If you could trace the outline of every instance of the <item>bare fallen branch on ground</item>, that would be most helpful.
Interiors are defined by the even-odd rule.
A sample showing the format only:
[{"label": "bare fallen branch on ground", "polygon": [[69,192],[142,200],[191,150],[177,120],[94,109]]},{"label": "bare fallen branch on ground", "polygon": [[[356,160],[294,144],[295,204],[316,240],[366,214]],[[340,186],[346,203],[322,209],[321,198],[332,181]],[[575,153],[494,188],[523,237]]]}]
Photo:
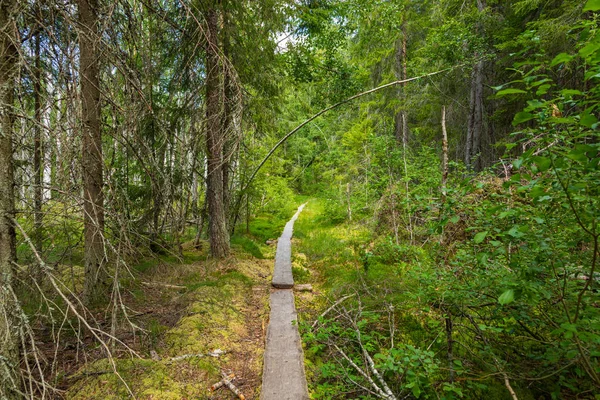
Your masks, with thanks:
[{"label": "bare fallen branch on ground", "polygon": [[318,317],[313,323],[311,327],[313,329],[318,325],[319,319],[324,317],[336,307],[344,301],[349,298],[355,296],[355,294],[351,294],[341,298],[335,302]]},{"label": "bare fallen branch on ground", "polygon": [[146,282],[142,281],[141,284],[148,287],[161,287],[165,288],[178,290],[187,289],[187,287],[185,286],[176,285],[168,284],[157,282]]},{"label": "bare fallen branch on ground", "polygon": [[230,374],[222,379],[222,380],[214,384],[210,387],[210,391],[214,391],[220,388],[225,385],[226,385],[225,381],[233,381],[231,380],[235,379],[235,374]]}]

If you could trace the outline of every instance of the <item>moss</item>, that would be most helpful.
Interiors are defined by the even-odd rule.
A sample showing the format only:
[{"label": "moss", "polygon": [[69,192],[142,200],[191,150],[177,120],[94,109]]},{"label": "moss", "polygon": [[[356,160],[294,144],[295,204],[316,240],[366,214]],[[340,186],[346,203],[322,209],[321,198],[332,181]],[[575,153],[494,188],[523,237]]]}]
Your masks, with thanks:
[{"label": "moss", "polygon": [[[113,367],[107,358],[85,365],[71,381],[75,380],[65,396],[69,399],[121,399],[130,397],[124,381],[138,399],[162,399],[207,398],[210,385],[220,379],[221,368],[230,361],[229,354],[244,351],[242,338],[247,336],[246,311],[252,291],[251,286],[260,274],[265,274],[266,265],[254,259],[233,260],[212,273],[203,277],[208,280],[201,281],[202,275],[192,271],[188,276],[195,280],[184,294],[188,302],[185,314],[174,327],[170,328],[151,318],[146,329],[151,337],[150,343],[162,357],[161,361],[146,359],[115,359],[118,375],[113,372]],[[174,357],[189,354],[202,354],[204,357],[191,357],[178,361],[168,361]],[[207,354],[219,348],[227,353],[216,359]],[[260,359],[257,364],[250,367],[260,371]]]},{"label": "moss", "polygon": [[[200,367],[195,366],[185,360],[175,363],[168,361],[157,361],[141,359],[133,359],[129,360],[115,359],[117,373],[113,372],[113,366],[109,360],[102,359],[90,364],[76,375],[73,379],[78,379],[76,383],[70,388],[65,397],[72,400],[87,399],[121,399],[130,397],[127,387],[123,384],[124,380],[138,399],[166,399],[207,398],[207,386],[203,382],[209,374]],[[189,376],[195,376],[195,380],[188,380]]]}]

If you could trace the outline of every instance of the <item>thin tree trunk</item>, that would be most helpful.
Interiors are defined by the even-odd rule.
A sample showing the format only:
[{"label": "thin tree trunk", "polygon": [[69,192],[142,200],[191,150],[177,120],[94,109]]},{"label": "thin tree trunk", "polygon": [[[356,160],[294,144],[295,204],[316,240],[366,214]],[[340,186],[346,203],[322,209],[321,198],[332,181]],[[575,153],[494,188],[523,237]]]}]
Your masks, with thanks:
[{"label": "thin tree trunk", "polygon": [[84,264],[85,276],[83,297],[85,302],[89,304],[104,300],[108,294],[108,278],[105,263],[103,238],[104,226],[103,192],[103,166],[102,143],[100,124],[99,56],[98,45],[100,40],[98,25],[98,5],[97,0],[78,0],[79,19],[82,29],[79,33],[80,63],[80,77],[82,108],[82,161],[84,229]]},{"label": "thin tree trunk", "polygon": [[[467,133],[465,145],[464,161],[468,171],[471,169],[471,160],[472,146],[474,127],[474,113],[475,95],[474,84],[472,82],[470,92],[470,99],[469,116],[467,129]],[[473,70],[472,75],[476,72]],[[473,77],[471,81],[473,82]]]},{"label": "thin tree trunk", "polygon": [[[223,144],[224,142],[223,153],[222,171],[223,177],[223,202],[226,222],[229,221],[230,207],[231,200],[230,191],[230,170],[232,163],[234,139],[234,92],[232,71],[230,71],[231,66],[224,66],[223,71]],[[227,32],[226,31],[223,40],[223,53],[225,58],[229,57],[229,49]],[[227,24],[227,20],[224,18],[224,24]]]},{"label": "thin tree trunk", "polygon": [[194,241],[194,245],[198,250],[200,247],[200,241],[202,233],[204,229],[204,226],[207,219],[207,200],[205,197],[201,211],[197,220],[197,227],[196,236]]},{"label": "thin tree trunk", "polygon": [[38,253],[42,254],[43,238],[42,234],[43,220],[42,207],[43,197],[43,191],[42,187],[43,181],[43,166],[42,129],[43,124],[42,117],[42,103],[41,99],[42,81],[41,58],[40,50],[41,46],[41,33],[36,34],[35,51],[35,74],[34,85],[35,121],[34,146],[34,234],[35,239],[34,241],[35,247]]},{"label": "thin tree trunk", "polygon": [[[472,145],[471,166],[475,168],[477,171],[481,170],[482,161],[481,158],[481,140],[483,132],[483,61],[479,61],[475,66],[473,73],[473,89],[474,93],[473,97],[474,103],[472,106],[473,129],[472,136]],[[473,157],[477,157],[477,161],[473,162]]]},{"label": "thin tree trunk", "polygon": [[222,258],[228,256],[230,248],[224,203],[223,156],[224,137],[221,122],[221,72],[219,64],[218,35],[218,15],[216,9],[212,8],[206,14],[207,27],[206,38],[206,114],[207,124],[206,141],[207,161],[207,195],[209,215],[209,236],[211,255],[216,258]]},{"label": "thin tree trunk", "polygon": [[349,182],[346,185],[346,192],[347,212],[347,217],[349,221],[352,221],[352,217],[351,198],[351,186]]},{"label": "thin tree trunk", "polygon": [[[406,112],[406,81],[398,86],[398,96],[401,100],[402,103],[400,108],[395,117],[395,128],[396,140],[400,143],[406,144],[408,141],[408,122]],[[407,38],[406,21],[403,21],[401,31],[402,29],[402,37],[398,39],[396,46],[395,69],[395,75],[397,80],[401,80],[403,81],[407,79]]]},{"label": "thin tree trunk", "polygon": [[[402,26],[402,72],[402,80],[406,80],[408,76],[407,71],[407,37],[406,20],[404,20]],[[406,108],[406,82],[404,82],[401,87],[402,87],[403,101],[405,109],[402,114],[402,133],[403,131],[402,141],[405,146],[408,142],[408,122]]]},{"label": "thin tree trunk", "polygon": [[454,344],[453,335],[453,324],[452,315],[449,311],[448,314],[445,318],[445,325],[447,340],[447,359],[449,371],[449,383],[453,383],[455,378],[453,350],[453,342]]},{"label": "thin tree trunk", "polygon": [[240,130],[239,118],[241,111],[241,96],[237,88],[236,74],[231,60],[232,52],[232,47],[229,27],[231,23],[227,12],[228,2],[225,1],[223,7],[224,11],[223,16],[223,54],[225,59],[223,65],[224,114],[223,117],[224,140],[223,183],[223,198],[228,230],[233,233],[237,219],[238,210],[233,210],[231,202],[233,186],[235,180],[236,162],[238,157]]},{"label": "thin tree trunk", "polygon": [[445,202],[447,194],[447,188],[448,166],[448,142],[446,126],[446,107],[442,105],[442,115],[441,119],[442,131],[442,180],[441,184],[442,188],[442,207]]},{"label": "thin tree trunk", "polygon": [[5,1],[0,2],[0,160],[0,356],[0,398],[10,400],[23,398],[19,393],[21,386],[19,363],[19,320],[17,315],[18,305],[15,300],[12,291],[13,279],[13,262],[15,262],[15,230],[12,221],[15,215],[15,207],[13,151],[13,112],[11,108],[13,103],[14,77],[18,69],[18,57],[16,45],[17,41],[15,21],[15,1]]}]

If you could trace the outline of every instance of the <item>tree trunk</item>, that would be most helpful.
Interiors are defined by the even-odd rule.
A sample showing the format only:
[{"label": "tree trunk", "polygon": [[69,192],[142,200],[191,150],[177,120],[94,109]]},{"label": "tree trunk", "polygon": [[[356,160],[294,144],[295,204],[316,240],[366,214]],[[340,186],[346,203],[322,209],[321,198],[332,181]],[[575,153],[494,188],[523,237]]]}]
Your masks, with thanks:
[{"label": "tree trunk", "polygon": [[[231,206],[230,183],[231,176],[230,175],[233,156],[234,152],[235,138],[234,116],[235,108],[234,104],[235,100],[234,87],[234,78],[232,75],[231,66],[227,65],[223,70],[223,125],[223,140],[224,144],[222,169],[223,179],[223,202],[226,222],[229,221],[230,210]],[[230,56],[229,39],[226,30],[223,39],[223,54],[226,59]],[[224,25],[228,21],[224,19]]]},{"label": "tree trunk", "polygon": [[206,111],[207,126],[206,139],[207,163],[207,194],[209,217],[209,236],[211,255],[216,258],[222,258],[228,256],[230,248],[224,201],[223,158],[224,136],[221,121],[221,100],[222,92],[218,42],[218,17],[216,9],[212,8],[207,12],[206,19],[207,23],[206,38]]},{"label": "tree trunk", "polygon": [[468,169],[480,170],[482,165],[480,156],[474,163],[473,158],[477,156],[481,151],[481,139],[483,131],[483,61],[478,61],[473,69],[472,76],[469,119],[466,151],[465,158],[465,163]]},{"label": "tree trunk", "polygon": [[34,237],[35,247],[38,253],[42,254],[43,240],[42,232],[43,222],[42,206],[43,198],[43,191],[42,187],[43,181],[43,166],[42,129],[43,125],[42,116],[42,103],[41,99],[42,81],[41,56],[40,52],[41,44],[41,29],[36,36],[35,49],[35,68],[34,91],[35,122],[34,145]]},{"label": "tree trunk", "polygon": [[[471,78],[471,89],[468,127],[466,144],[465,149],[465,163],[469,171],[474,169],[478,171],[482,169],[481,157],[478,157],[475,166],[472,159],[481,152],[481,140],[483,132],[483,82],[484,62],[480,60],[474,65]],[[477,0],[477,6],[480,13],[485,9],[486,5],[484,0]],[[477,30],[482,34],[482,25],[478,24]],[[476,54],[477,58],[480,55]]]},{"label": "tree trunk", "polygon": [[[446,107],[445,104],[442,108],[441,124],[442,128],[442,180],[441,184],[442,194],[442,208],[445,203],[447,195],[447,188],[448,166],[448,140],[446,126]],[[442,212],[441,208],[439,212]]]},{"label": "tree trunk", "polygon": [[108,277],[105,262],[103,237],[104,227],[103,190],[103,168],[102,141],[100,125],[99,54],[98,47],[100,40],[98,25],[98,5],[97,0],[78,0],[79,21],[82,27],[79,33],[80,63],[80,77],[82,108],[82,160],[84,231],[84,264],[85,276],[83,297],[85,302],[89,304],[105,300],[107,296]]},{"label": "tree trunk", "polygon": [[9,400],[22,398],[20,394],[21,382],[19,368],[19,320],[17,314],[18,306],[12,293],[13,267],[15,260],[15,232],[12,220],[15,216],[15,206],[13,152],[13,113],[12,109],[14,84],[14,76],[18,69],[17,39],[15,22],[15,1],[3,0],[0,4],[0,154],[0,356],[0,398]]},{"label": "tree trunk", "polygon": [[224,110],[223,120],[224,136],[224,148],[223,152],[224,156],[223,169],[224,205],[228,227],[228,231],[233,232],[235,228],[235,223],[239,210],[234,210],[231,203],[233,186],[235,181],[235,172],[241,132],[239,119],[241,114],[241,96],[239,92],[237,78],[231,58],[232,54],[232,46],[230,32],[230,24],[229,15],[227,12],[228,4],[224,1],[223,30],[223,44],[224,66],[223,70]]},{"label": "tree trunk", "polygon": [[[406,83],[403,83],[398,86],[398,96],[401,100],[402,103],[400,108],[395,117],[395,133],[397,141],[406,145],[408,141],[408,124],[406,112]],[[402,37],[397,40],[396,46],[395,69],[396,80],[407,80],[407,39],[406,24],[405,20],[402,24]]]}]

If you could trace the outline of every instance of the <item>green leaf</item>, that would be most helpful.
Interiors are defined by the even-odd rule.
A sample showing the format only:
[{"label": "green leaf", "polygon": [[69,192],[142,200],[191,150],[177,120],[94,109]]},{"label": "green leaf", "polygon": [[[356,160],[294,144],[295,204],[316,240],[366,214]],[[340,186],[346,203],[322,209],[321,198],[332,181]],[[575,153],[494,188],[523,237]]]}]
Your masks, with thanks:
[{"label": "green leaf", "polygon": [[598,120],[594,115],[588,112],[589,113],[585,113],[580,116],[580,124],[588,128],[592,128],[592,127]]},{"label": "green leaf", "polygon": [[509,289],[499,296],[498,301],[501,305],[505,305],[510,303],[514,301],[514,290],[510,289]]},{"label": "green leaf", "polygon": [[567,155],[566,153],[566,157],[575,161],[584,162],[586,162],[588,158],[585,153],[585,152],[578,149],[572,149]]},{"label": "green leaf", "polygon": [[495,94],[499,97],[506,95],[528,93],[525,91],[520,89],[508,88],[510,89],[504,89],[497,92],[499,93]]},{"label": "green leaf", "polygon": [[459,222],[460,218],[460,216],[456,215],[454,216],[449,220],[451,223],[455,223]]},{"label": "green leaf", "polygon": [[539,186],[537,185],[533,187],[530,192],[530,196],[535,199],[536,198],[538,198],[546,194],[545,188],[543,186]]},{"label": "green leaf", "polygon": [[[544,79],[539,80],[535,82],[531,83],[531,87],[534,87],[539,86],[547,82],[552,82],[552,80],[548,78],[544,78]],[[538,100],[537,100],[535,101],[540,101]]]},{"label": "green leaf", "polygon": [[585,80],[590,80],[593,78],[600,78],[600,73],[599,73],[595,70],[591,70],[587,72],[586,72],[585,76]]},{"label": "green leaf", "polygon": [[584,5],[583,11],[599,11],[600,9],[600,0],[588,0],[588,1],[585,6]]},{"label": "green leaf", "polygon": [[571,61],[574,57],[573,56],[566,53],[560,53],[553,59],[550,65],[552,67],[557,65],[563,63]]},{"label": "green leaf", "polygon": [[486,265],[489,258],[489,253],[485,252],[481,252],[483,253],[478,253],[476,258],[479,263],[483,265]]},{"label": "green leaf", "polygon": [[514,160],[513,160],[512,164],[515,169],[519,169],[523,163],[523,160],[519,158]]},{"label": "green leaf", "polygon": [[546,94],[551,86],[550,84],[543,84],[545,85],[541,85],[536,92],[536,95],[539,96]]},{"label": "green leaf", "polygon": [[484,231],[476,234],[474,238],[474,242],[477,244],[481,243],[484,240],[488,233],[488,231]]},{"label": "green leaf", "polygon": [[573,332],[577,332],[577,326],[576,324],[568,323],[564,323],[560,324],[561,327],[562,328],[567,331]]},{"label": "green leaf", "polygon": [[528,106],[526,109],[527,111],[531,111],[544,107],[546,104],[546,102],[541,101],[537,99],[532,99],[534,100],[528,100],[527,102]]},{"label": "green leaf", "polygon": [[524,234],[520,231],[519,227],[520,229],[519,225],[515,225],[507,232],[509,235],[515,238],[519,238],[524,236]]},{"label": "green leaf", "polygon": [[539,171],[542,172],[548,170],[551,165],[551,161],[549,158],[545,157],[537,156],[533,156],[533,160],[537,166]]},{"label": "green leaf", "polygon": [[561,95],[565,96],[566,97],[571,97],[575,95],[582,95],[582,92],[578,90],[569,89],[565,89],[560,91]]},{"label": "green leaf", "polygon": [[594,42],[592,42],[587,45],[581,49],[579,51],[579,55],[584,58],[588,57],[594,53],[599,49],[600,49],[600,43]]},{"label": "green leaf", "polygon": [[512,123],[514,127],[520,123],[528,121],[536,117],[535,116],[535,115],[524,111],[516,114],[514,118]]}]

